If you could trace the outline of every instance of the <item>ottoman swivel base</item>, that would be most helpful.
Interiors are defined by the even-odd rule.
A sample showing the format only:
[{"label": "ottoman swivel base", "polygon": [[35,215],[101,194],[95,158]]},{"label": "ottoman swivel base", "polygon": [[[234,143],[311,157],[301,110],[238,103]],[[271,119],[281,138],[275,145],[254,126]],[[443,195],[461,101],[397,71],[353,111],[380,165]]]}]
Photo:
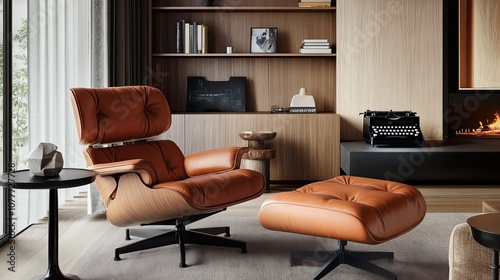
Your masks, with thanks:
[{"label": "ottoman swivel base", "polygon": [[339,250],[331,252],[327,251],[317,252],[292,252],[291,257],[292,260],[316,260],[316,256],[321,255],[329,255],[328,259],[320,270],[316,274],[314,277],[315,280],[319,280],[341,264],[349,265],[365,271],[379,275],[388,279],[397,279],[396,275],[391,272],[380,267],[370,262],[371,261],[381,259],[394,259],[394,252],[369,252],[349,251],[344,249],[347,244],[347,241],[339,240]]},{"label": "ottoman swivel base", "polygon": [[[293,191],[273,194],[264,201],[259,212],[259,223],[265,228],[272,230],[334,239],[339,240],[340,249],[333,252],[324,252],[329,258],[323,267],[316,275],[314,279],[320,279],[342,263],[391,279],[396,279],[395,274],[373,264],[369,261],[383,258],[394,259],[394,254],[390,252],[360,252],[346,251],[347,241],[373,245],[380,244],[393,239],[415,228],[424,218],[426,211],[426,204],[423,195],[415,188],[405,184],[383,180],[351,176],[339,176],[332,179],[312,183]],[[292,254],[292,258],[296,258],[317,259],[318,252],[310,253],[301,252]]]}]

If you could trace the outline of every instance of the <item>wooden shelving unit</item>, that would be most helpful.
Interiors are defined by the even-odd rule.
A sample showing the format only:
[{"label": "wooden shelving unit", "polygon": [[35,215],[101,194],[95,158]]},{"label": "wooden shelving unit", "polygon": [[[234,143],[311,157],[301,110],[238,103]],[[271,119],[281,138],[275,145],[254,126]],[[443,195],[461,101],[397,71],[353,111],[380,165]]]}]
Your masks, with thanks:
[{"label": "wooden shelving unit", "polygon": [[304,12],[314,12],[335,11],[336,7],[278,7],[226,7],[222,6],[212,7],[192,7],[184,6],[180,7],[164,6],[159,7],[152,7],[152,11],[162,11],[193,12],[257,12],[261,13],[288,12],[295,12],[299,13]]},{"label": "wooden shelving unit", "polygon": [[336,55],[335,53],[329,54],[313,53],[309,54],[293,53],[269,53],[265,54],[249,53],[234,53],[230,54],[224,53],[215,53],[195,54],[173,53],[153,53],[151,57],[183,57],[187,58],[192,57],[200,58],[207,57],[224,57],[228,58],[235,57],[249,57],[258,58],[281,57],[335,57]]},{"label": "wooden shelving unit", "polygon": [[[328,38],[331,45],[336,46],[336,8],[299,8],[296,1],[284,0],[271,1],[261,0],[239,2],[240,6],[199,7],[196,1],[150,0],[150,38],[149,63],[152,74],[150,78],[151,84],[164,92],[174,113],[185,123],[191,113],[186,111],[187,76],[202,76],[211,81],[226,81],[232,76],[247,76],[247,112],[242,114],[234,114],[230,120],[237,124],[245,115],[266,114],[277,124],[279,119],[285,121],[284,115],[276,116],[270,113],[272,105],[289,106],[291,98],[304,86],[314,97],[318,111],[322,113],[322,123],[331,116],[333,123],[339,117],[335,115],[336,103],[336,54],[300,54],[299,49],[303,39],[320,38]],[[208,25],[208,54],[176,54],[176,22],[180,20]],[[278,28],[277,52],[270,54],[250,53],[250,31],[251,27],[274,27]],[[297,172],[292,176],[291,162],[284,161],[283,154],[276,161],[280,165],[274,165],[274,174],[281,176],[272,180],[311,180],[324,179],[325,174],[303,174],[296,177]],[[329,166],[332,175],[338,174],[340,164],[338,158],[333,154],[328,160],[324,154],[325,160],[319,159],[318,165]],[[208,147],[200,142],[199,146],[191,143],[185,152],[214,148],[228,141],[219,141]],[[208,120],[223,114],[211,113],[197,119],[203,128],[214,126]],[[279,124],[287,129],[322,130],[323,126],[304,127],[305,123],[296,125]],[[218,131],[229,138],[237,137],[237,131]],[[203,139],[220,138],[213,130],[209,130]],[[329,141],[338,147],[339,135],[331,139],[317,141]],[[182,134],[187,140],[196,133],[187,131]],[[226,49],[229,45],[234,48],[233,54],[226,54]],[[339,126],[334,124],[334,135],[338,135]],[[247,127],[236,127],[229,125],[235,129],[251,129]],[[310,153],[306,147],[300,153]],[[308,116],[308,120],[314,120],[314,116]],[[311,149],[318,143],[310,143]],[[258,117],[264,122],[267,117]],[[292,139],[283,143],[293,143]],[[282,132],[281,135],[292,135]],[[288,149],[284,146],[282,152]]]}]

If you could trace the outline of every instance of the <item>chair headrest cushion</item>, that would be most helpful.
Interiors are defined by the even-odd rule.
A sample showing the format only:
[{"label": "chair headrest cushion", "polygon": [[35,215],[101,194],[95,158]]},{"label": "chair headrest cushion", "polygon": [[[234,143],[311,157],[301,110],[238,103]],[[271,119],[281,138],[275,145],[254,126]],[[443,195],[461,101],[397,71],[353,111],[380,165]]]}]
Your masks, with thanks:
[{"label": "chair headrest cushion", "polygon": [[122,87],[96,88],[70,88],[71,96],[80,142],[81,144],[88,145],[106,144],[131,141],[149,138],[159,135],[169,129],[171,122],[171,112],[167,101],[163,93],[159,90],[155,88],[147,86],[124,86]]}]

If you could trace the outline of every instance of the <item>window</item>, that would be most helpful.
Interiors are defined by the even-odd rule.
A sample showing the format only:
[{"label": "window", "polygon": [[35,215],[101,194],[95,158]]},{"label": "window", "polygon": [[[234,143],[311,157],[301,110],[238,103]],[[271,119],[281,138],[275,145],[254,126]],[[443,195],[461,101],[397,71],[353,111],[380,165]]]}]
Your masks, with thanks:
[{"label": "window", "polygon": [[[59,0],[55,1],[0,0],[1,5],[6,4],[12,12],[11,37],[12,43],[11,60],[12,66],[7,74],[11,79],[5,97],[10,98],[12,111],[2,103],[0,110],[7,108],[6,112],[12,112],[7,119],[2,119],[2,123],[12,121],[12,126],[0,126],[0,130],[9,132],[13,135],[1,140],[5,143],[0,148],[0,153],[3,159],[0,164],[5,172],[7,166],[14,166],[15,170],[27,169],[29,153],[42,142],[48,142],[56,144],[64,159],[64,167],[86,167],[82,152],[84,147],[79,145],[68,91],[69,87],[90,87],[92,73],[107,85],[104,75],[106,69],[101,63],[95,71],[91,72],[91,39],[100,35],[106,43],[106,36],[96,32],[91,33],[91,5],[92,1]],[[10,204],[14,206],[14,211],[7,211],[7,194],[2,187],[1,228],[0,236],[5,243],[7,228],[6,213],[13,213],[16,220],[16,234],[32,223],[36,222],[47,214],[48,204],[48,192],[44,190],[22,190],[14,189],[15,200]],[[86,187],[59,190],[59,204],[66,199],[72,199],[77,192],[85,191]],[[5,8],[0,11],[1,16],[8,14]],[[102,54],[104,45],[100,44],[98,48]],[[2,25],[2,35],[6,28]],[[2,100],[4,90],[0,90]],[[0,53],[4,51],[2,43]]]},{"label": "window", "polygon": [[[0,245],[5,243],[7,240],[6,231],[7,233],[7,208],[8,204],[6,198],[8,197],[7,193],[7,189],[2,188],[0,195],[0,201],[1,205],[0,212],[1,225],[0,232]],[[4,68],[3,70],[4,54],[4,47],[2,42],[0,49],[0,81],[2,81],[2,85],[0,88],[3,97],[3,82],[4,74],[3,76]],[[0,11],[0,28],[3,39],[3,34],[5,33],[4,26],[3,21],[4,23],[4,7]],[[0,127],[6,127],[3,123],[3,110],[4,106],[2,101],[2,105],[0,108],[1,112],[0,113],[0,119],[2,126]],[[4,138],[3,133],[0,136],[2,141],[0,141],[0,151],[3,151],[3,142]],[[0,163],[3,172],[3,159]],[[2,0],[0,6],[3,7],[3,0]]]},{"label": "window", "polygon": [[[4,102],[4,95],[10,106],[4,106],[8,103],[3,102],[1,107],[2,114],[2,125],[0,128],[2,132],[2,145],[0,149],[0,153],[2,157],[1,167],[3,172],[11,168],[16,169],[22,169],[27,168],[28,140],[28,59],[28,41],[27,0],[0,0],[3,7],[2,12],[2,17],[10,16],[10,24],[6,27],[2,19],[2,35],[10,33],[10,43],[6,43],[2,41],[1,48],[2,56],[2,80],[1,95]],[[1,212],[2,222],[2,242],[6,242],[10,234],[15,234],[28,224],[21,225],[16,221],[16,227],[11,227],[9,221],[9,216],[17,217],[18,207],[23,195],[22,191],[14,190],[9,190],[2,188],[1,200],[2,202]],[[11,136],[4,137],[4,128]],[[4,62],[9,65],[4,69]],[[8,119],[4,116],[11,116]]]}]

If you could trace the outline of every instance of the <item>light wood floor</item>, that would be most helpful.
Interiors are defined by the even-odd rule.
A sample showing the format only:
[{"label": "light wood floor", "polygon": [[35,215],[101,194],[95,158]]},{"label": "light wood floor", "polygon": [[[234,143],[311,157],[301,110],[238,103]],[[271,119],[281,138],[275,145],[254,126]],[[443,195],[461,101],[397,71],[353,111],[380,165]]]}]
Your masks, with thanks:
[{"label": "light wood floor", "polygon": [[426,200],[428,208],[428,212],[453,213],[453,212],[457,213],[482,213],[482,202],[486,200],[500,200],[500,186],[484,186],[472,188],[468,187],[437,187],[427,186],[425,187],[418,187],[424,196]]},{"label": "light wood floor", "polygon": [[[60,254],[59,262],[63,271],[71,271],[73,266],[78,263],[77,252],[81,250],[92,250],[85,244],[92,244],[93,235],[88,234],[88,232],[104,231],[111,236],[118,235],[123,235],[123,229],[114,227],[107,222],[104,213],[90,215],[86,215],[86,192],[60,206],[59,215],[59,247],[65,249]],[[45,273],[47,264],[47,219],[43,219],[31,226],[15,238],[17,246],[16,250],[18,272],[13,274],[8,271],[8,264],[4,258],[0,258],[0,280],[15,279],[27,279],[31,276]],[[457,213],[482,213],[482,200],[500,200],[500,187],[478,187],[474,188],[464,187],[428,187],[417,187],[423,194],[427,201],[428,212]],[[256,216],[263,201],[270,195],[288,189],[273,187],[271,192],[251,201],[231,207],[227,215],[248,214]],[[9,252],[9,243],[0,248],[0,256],[6,257]],[[79,240],[75,244],[75,238]]]}]

